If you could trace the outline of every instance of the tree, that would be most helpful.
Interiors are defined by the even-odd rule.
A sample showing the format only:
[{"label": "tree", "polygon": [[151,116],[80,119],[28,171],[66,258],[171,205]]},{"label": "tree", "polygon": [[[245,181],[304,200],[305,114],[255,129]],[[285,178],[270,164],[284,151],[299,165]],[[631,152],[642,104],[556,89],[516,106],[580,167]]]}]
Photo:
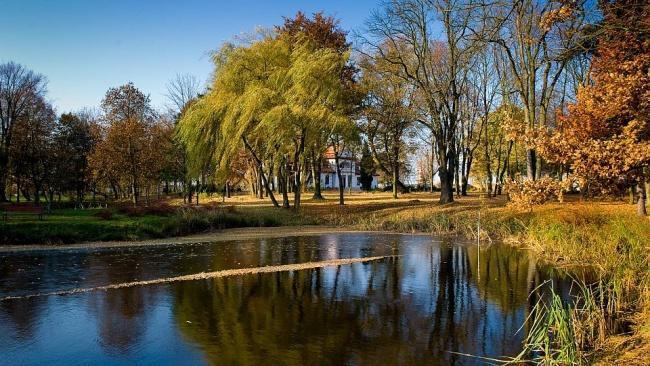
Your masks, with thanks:
[{"label": "tree", "polygon": [[536,151],[538,131],[549,127],[548,118],[552,111],[552,101],[558,83],[567,65],[576,55],[583,51],[581,47],[584,41],[582,29],[586,23],[586,13],[583,8],[585,1],[510,0],[501,6],[491,6],[492,15],[485,17],[488,25],[481,36],[487,41],[498,45],[503,53],[508,71],[513,77],[512,89],[516,94],[523,109],[526,125],[522,135],[518,136],[518,140],[527,146],[526,161],[527,179],[534,180],[541,176],[541,161]]},{"label": "tree", "polygon": [[161,150],[158,145],[157,136],[154,125],[155,113],[151,107],[149,97],[136,88],[131,82],[117,88],[112,88],[108,90],[102,104],[104,113],[103,117],[107,124],[104,133],[104,137],[97,145],[93,152],[90,160],[95,173],[109,181],[114,190],[123,183],[129,187],[129,194],[134,204],[138,203],[142,186],[156,174],[162,160],[160,156]]},{"label": "tree", "polygon": [[[285,18],[284,24],[276,29],[280,37],[287,38],[290,43],[299,43],[305,39],[309,40],[316,49],[329,49],[346,58],[350,50],[350,44],[347,40],[347,33],[339,27],[339,23],[335,18],[325,15],[321,12],[313,14],[312,18],[307,17],[304,13],[298,12],[294,18]],[[321,191],[321,174],[322,164],[321,157],[327,147],[327,143],[332,132],[330,126],[322,126],[314,131],[315,136],[311,145],[306,148],[310,151],[309,155],[314,183],[314,190],[313,199],[323,199]],[[363,97],[357,87],[356,75],[358,70],[352,63],[348,62],[340,70],[340,81],[343,86],[344,100],[347,105],[347,114],[351,117]]]},{"label": "tree", "polygon": [[54,134],[54,151],[57,168],[56,170],[57,176],[56,180],[59,185],[59,191],[70,189],[75,192],[76,202],[77,207],[82,207],[83,201],[84,193],[88,186],[88,182],[90,177],[88,157],[95,144],[92,125],[94,121],[84,114],[77,114],[67,113],[60,116]]},{"label": "tree", "polygon": [[175,113],[180,114],[186,108],[189,103],[198,97],[200,90],[200,82],[194,75],[186,74],[177,74],[174,79],[168,82],[166,86],[167,90],[166,96],[171,104],[171,108]]},{"label": "tree", "polygon": [[12,62],[0,64],[0,202],[7,201],[6,189],[7,183],[7,177],[9,162],[9,152],[11,148],[14,131],[14,126],[19,119],[24,117],[29,107],[33,105],[41,97],[45,94],[46,82],[45,77],[30,70],[19,64]]},{"label": "tree", "polygon": [[213,162],[221,179],[230,171],[229,166],[243,147],[252,158],[267,194],[275,206],[279,206],[270,188],[267,170],[271,162],[278,162],[278,174],[283,195],[283,206],[288,207],[287,191],[290,183],[294,194],[294,208],[299,208],[305,163],[305,151],[308,146],[312,146],[322,130],[334,130],[339,124],[351,123],[345,112],[344,95],[340,76],[349,56],[327,48],[318,48],[308,37],[301,37],[297,40],[267,34],[263,34],[248,44],[240,45],[226,44],[215,56],[216,71],[212,89],[191,106],[180,122],[179,134],[188,148],[191,169],[207,162]]},{"label": "tree", "polygon": [[549,133],[543,145],[543,156],[551,161],[570,167],[571,172],[581,183],[581,189],[592,193],[621,191],[633,185],[637,185],[638,215],[647,215],[645,185],[650,175],[650,86],[648,79],[650,73],[650,29],[647,23],[650,12],[650,6],[646,1],[620,0],[603,4],[604,17],[590,74],[591,82],[579,88],[576,103],[569,105],[566,113],[560,116],[557,129]]},{"label": "tree", "polygon": [[341,124],[334,129],[330,135],[328,144],[331,146],[334,157],[335,165],[335,169],[338,181],[339,199],[339,205],[345,205],[344,194],[345,188],[344,179],[342,172],[344,162],[341,161],[342,158],[351,158],[354,154],[354,146],[358,146],[359,142],[359,132],[356,126],[350,123],[351,124]]},{"label": "tree", "polygon": [[513,105],[501,105],[495,110],[487,114],[483,126],[483,132],[480,137],[480,148],[476,157],[478,167],[473,176],[484,182],[489,198],[501,194],[504,186],[506,175],[513,180],[518,175],[526,173],[525,166],[519,167],[519,161],[526,162],[526,153],[524,147],[516,144],[515,134],[511,132],[512,125],[525,128],[524,115],[522,110]]},{"label": "tree", "polygon": [[[399,70],[397,66],[382,57],[365,57],[360,63],[363,73],[361,84],[366,93],[366,99],[365,106],[362,112],[362,128],[368,140],[368,144],[376,164],[385,174],[392,177],[393,198],[397,198],[398,187],[403,191],[405,187],[400,178],[400,173],[405,165],[407,145],[406,139],[410,130],[414,127],[417,118],[414,106],[414,100],[415,88],[405,79],[399,76]],[[382,51],[390,58],[391,50]]]},{"label": "tree", "polygon": [[35,203],[40,204],[41,195],[46,189],[51,192],[54,185],[53,179],[56,170],[53,135],[55,127],[55,113],[53,107],[42,97],[32,98],[28,105],[23,109],[19,118],[13,122],[14,136],[10,151],[11,170],[20,188],[21,182],[28,183],[33,190]]},{"label": "tree", "polygon": [[370,191],[372,189],[372,185],[373,177],[375,173],[375,168],[374,163],[370,149],[367,142],[364,142],[362,148],[362,153],[360,163],[360,179],[362,190],[366,191]]},{"label": "tree", "polygon": [[[165,169],[166,185],[166,189],[168,192],[168,180],[172,179],[175,187],[177,181],[182,181],[184,194],[183,196],[184,202],[191,202],[194,190],[192,181],[196,182],[196,189],[198,187],[200,179],[204,175],[206,166],[199,172],[191,177],[186,166],[187,162],[187,150],[185,146],[175,133],[174,134],[171,141],[172,145],[167,158],[167,165]],[[166,96],[170,104],[169,113],[173,115],[174,124],[178,124],[182,116],[197,99],[200,95],[200,84],[198,80],[195,76],[187,74],[177,74],[167,85],[167,92]],[[197,189],[197,202],[198,203],[199,193]]]},{"label": "tree", "polygon": [[[435,142],[436,158],[441,185],[440,203],[448,203],[453,201],[453,184],[458,156],[456,139],[464,88],[469,67],[478,42],[469,38],[469,25],[474,14],[476,7],[464,7],[460,2],[441,0],[398,0],[387,3],[382,12],[375,13],[369,23],[369,36],[363,40],[364,46],[371,52],[363,51],[368,56],[375,55],[396,66],[399,71],[398,76],[411,83],[417,90],[420,107],[423,113],[418,120],[420,124],[429,130]],[[439,37],[434,36],[438,33],[434,28],[440,24],[443,30]],[[430,22],[435,18],[439,23]]]}]

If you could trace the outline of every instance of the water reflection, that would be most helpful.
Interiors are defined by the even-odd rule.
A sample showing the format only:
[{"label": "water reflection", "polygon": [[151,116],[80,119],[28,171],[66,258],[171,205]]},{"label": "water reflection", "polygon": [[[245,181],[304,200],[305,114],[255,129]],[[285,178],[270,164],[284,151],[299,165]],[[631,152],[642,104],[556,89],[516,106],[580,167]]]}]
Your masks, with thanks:
[{"label": "water reflection", "polygon": [[[525,252],[497,245],[480,251],[480,263],[476,247],[435,241],[424,236],[333,234],[314,237],[300,237],[174,247],[157,247],[85,251],[24,253],[0,257],[0,293],[13,295],[122,282],[214,270],[365,256],[400,255],[386,260],[342,266],[175,283],[168,285],[127,288],[69,296],[0,301],[0,355],[11,364],[82,364],[90,362],[117,364],[139,362],[173,364],[404,364],[461,365],[482,364],[481,360],[463,354],[488,357],[512,356],[520,351],[524,332],[516,333],[528,315],[535,299],[529,295],[532,289],[551,278],[564,293],[568,293],[568,281],[539,266]],[[68,272],[59,260],[71,268]]]}]

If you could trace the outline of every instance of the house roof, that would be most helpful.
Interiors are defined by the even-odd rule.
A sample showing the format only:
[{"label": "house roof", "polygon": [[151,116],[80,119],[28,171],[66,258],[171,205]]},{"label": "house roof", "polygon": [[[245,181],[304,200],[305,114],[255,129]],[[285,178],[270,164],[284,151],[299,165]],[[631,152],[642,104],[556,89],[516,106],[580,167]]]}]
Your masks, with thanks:
[{"label": "house roof", "polygon": [[[352,153],[346,150],[344,150],[344,151],[340,153],[339,159],[342,160],[356,160]],[[323,155],[324,158],[329,159],[335,159],[335,154],[333,146],[329,146],[326,150]]]}]

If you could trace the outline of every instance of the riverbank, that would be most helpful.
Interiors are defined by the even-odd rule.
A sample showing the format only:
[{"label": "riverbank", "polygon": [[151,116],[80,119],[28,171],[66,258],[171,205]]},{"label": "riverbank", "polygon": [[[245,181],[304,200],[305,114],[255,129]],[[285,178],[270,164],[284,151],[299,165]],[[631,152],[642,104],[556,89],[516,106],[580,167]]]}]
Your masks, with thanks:
[{"label": "riverbank", "polygon": [[[107,221],[91,211],[63,211],[49,217],[44,221],[22,220],[0,225],[4,243],[39,244],[47,245],[9,246],[5,250],[35,249],[49,247],[48,243],[60,245],[81,242],[95,242],[81,245],[108,246],[133,245],[137,243],[122,241],[158,238],[149,243],[164,244],[204,241],[233,240],[259,235],[268,237],[273,231],[277,236],[302,235],[331,230],[359,230],[410,233],[430,233],[440,235],[459,235],[476,239],[479,235],[483,242],[502,241],[530,250],[539,258],[558,266],[591,266],[606,284],[607,309],[603,314],[626,324],[622,334],[608,335],[591,346],[603,363],[648,364],[650,355],[650,219],[636,217],[633,205],[617,202],[581,202],[575,197],[569,197],[568,202],[545,205],[529,211],[514,210],[506,207],[504,198],[486,199],[474,194],[447,205],[437,205],[436,197],[425,193],[404,195],[398,200],[391,200],[387,194],[356,194],[349,197],[341,208],[333,196],[324,201],[306,200],[300,213],[270,207],[266,202],[245,197],[234,197],[221,204],[206,202],[209,209],[185,210],[169,215],[143,214],[134,218],[117,212]],[[215,230],[237,227],[250,228],[214,233]],[[253,229],[249,227],[279,227],[275,229]],[[186,234],[195,234],[189,237],[175,238]],[[113,242],[96,243],[108,240]]]},{"label": "riverbank", "polygon": [[[334,233],[350,233],[367,232],[372,233],[372,231],[346,230],[339,227],[319,225],[307,225],[303,226],[259,227],[234,228],[184,236],[168,238],[127,241],[98,241],[68,244],[59,244],[55,245],[49,244],[5,245],[0,247],[0,253],[52,250],[59,251],[85,249],[126,248],[150,246],[181,245],[199,243],[214,243],[265,238],[275,238],[299,236],[310,236]],[[423,232],[418,235],[428,235]]]}]

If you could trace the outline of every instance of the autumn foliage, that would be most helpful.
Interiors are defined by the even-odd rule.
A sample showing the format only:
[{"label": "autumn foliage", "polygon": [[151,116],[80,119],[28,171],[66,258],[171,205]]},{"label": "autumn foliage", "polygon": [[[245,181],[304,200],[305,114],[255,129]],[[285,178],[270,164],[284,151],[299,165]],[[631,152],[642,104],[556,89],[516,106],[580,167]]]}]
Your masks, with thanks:
[{"label": "autumn foliage", "polygon": [[543,155],[547,160],[567,166],[580,181],[582,188],[592,194],[616,192],[642,182],[647,179],[650,162],[650,6],[647,2],[633,1],[618,1],[604,5],[604,19],[590,75],[592,82],[579,89],[576,103],[568,105],[567,111],[559,116],[557,129],[547,135],[541,147]]},{"label": "autumn foliage", "polygon": [[531,209],[535,206],[550,202],[563,202],[564,198],[564,193],[569,190],[573,180],[558,181],[550,177],[544,177],[537,180],[531,180],[511,179],[506,181],[505,185],[505,189],[508,193],[509,197],[509,205],[521,209]]}]

